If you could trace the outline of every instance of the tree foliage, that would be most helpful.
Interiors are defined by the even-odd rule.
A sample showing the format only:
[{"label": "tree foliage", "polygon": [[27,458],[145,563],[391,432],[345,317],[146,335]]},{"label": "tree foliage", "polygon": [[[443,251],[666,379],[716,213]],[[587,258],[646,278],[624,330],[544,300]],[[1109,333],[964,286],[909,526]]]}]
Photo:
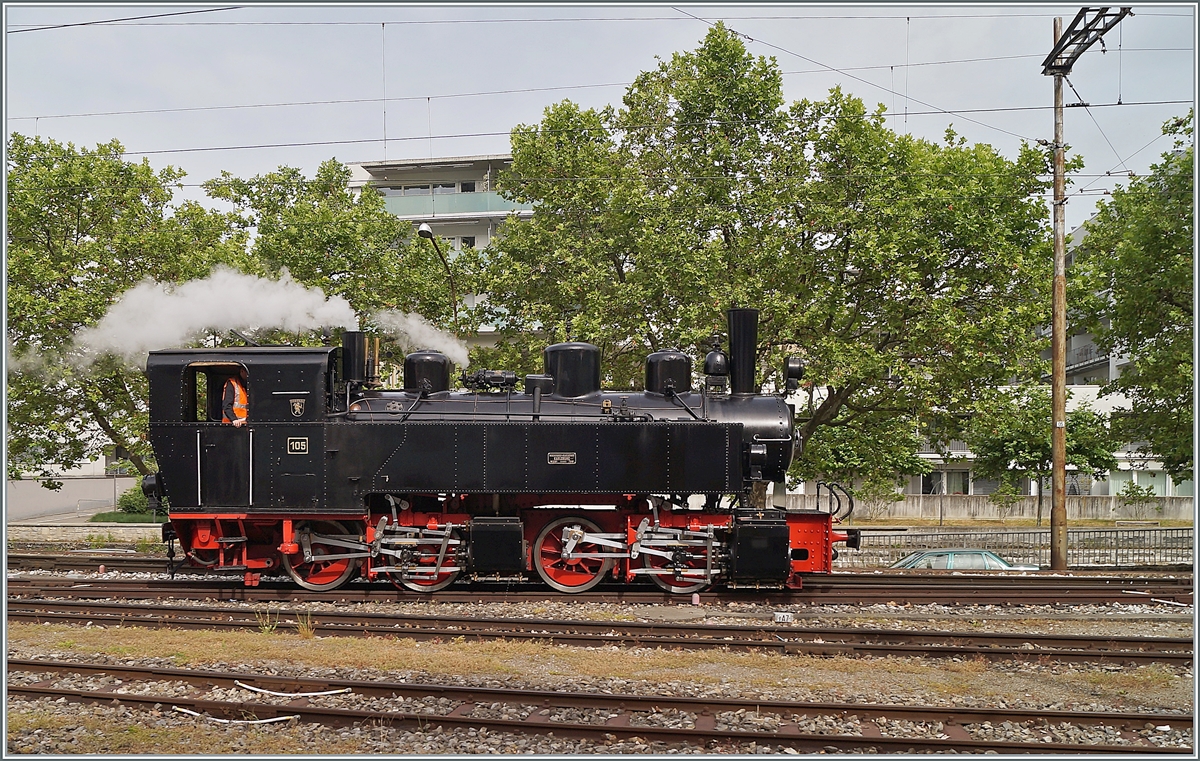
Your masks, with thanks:
[{"label": "tree foliage", "polygon": [[[270,276],[286,268],[296,281],[345,298],[362,318],[382,308],[419,313],[436,324],[450,326],[454,310],[446,274],[430,243],[417,238],[411,225],[388,212],[379,193],[365,187],[360,194],[346,187],[351,174],[346,166],[332,159],[322,163],[312,179],[306,179],[299,169],[283,166],[276,171],[244,180],[225,173],[203,185],[210,197],[233,203],[242,228],[255,231],[250,253],[257,267]],[[462,263],[451,263],[454,273],[466,285]]]},{"label": "tree foliage", "polygon": [[[1052,473],[1052,402],[1049,390],[1042,386],[1021,386],[996,391],[972,418],[966,432],[966,442],[974,457],[972,468],[977,477],[998,480],[1010,490],[1016,490],[1018,478],[1028,477],[1043,485]],[[1096,478],[1102,478],[1117,465],[1113,452],[1117,447],[1105,416],[1084,405],[1066,413],[1066,463]]]},{"label": "tree foliage", "polygon": [[1192,144],[1194,111],[1185,117],[1167,122],[1163,133],[1177,136],[1176,144],[1149,173],[1113,191],[1111,200],[1102,204],[1096,216],[1086,223],[1086,235],[1076,250],[1073,272],[1078,288],[1083,324],[1091,328],[1098,346],[1107,353],[1127,356],[1130,361],[1118,378],[1106,385],[1105,392],[1126,394],[1131,404],[1115,421],[1121,436],[1128,442],[1144,442],[1141,453],[1161,460],[1176,482],[1192,478],[1194,470],[1193,420],[1194,349],[1194,148]]},{"label": "tree foliage", "polygon": [[95,324],[119,295],[145,278],[179,281],[202,276],[218,261],[244,267],[240,236],[231,232],[228,218],[191,202],[172,205],[173,192],[185,174],[169,166],[155,172],[147,161],[125,162],[121,144],[115,140],[92,149],[14,134],[9,139],[7,159],[8,474],[11,479],[31,470],[50,479],[54,465],[66,470],[120,446],[129,452],[131,461],[141,473],[149,472],[150,449],[146,438],[146,389],[144,375],[108,358],[85,364],[74,347],[73,338],[78,329]]},{"label": "tree foliage", "polygon": [[502,237],[479,259],[480,289],[490,296],[485,319],[498,325],[499,347],[479,359],[535,372],[541,343],[571,337],[599,345],[610,383],[639,387],[646,352],[674,346],[702,358],[710,335],[722,333],[728,307],[760,308],[759,381],[777,387],[782,357],[800,353],[807,360],[813,412],[801,418],[802,455],[794,472],[805,475],[837,468],[838,459],[881,470],[892,418],[939,419],[946,434],[986,387],[1039,373],[1035,327],[1048,321],[1049,256],[1046,209],[1036,195],[1045,189],[1046,156],[1026,146],[1012,162],[985,145],[968,145],[948,128],[944,144],[928,142],[887,129],[882,108],[868,113],[862,102],[834,88],[825,100],[785,104],[776,62],[748,54],[736,34],[717,24],[696,51],[680,53],[637,77],[619,108],[583,109],[567,100],[547,108],[541,122],[512,130],[512,169],[500,177],[500,190],[509,199],[536,204],[532,219],[508,221]]}]

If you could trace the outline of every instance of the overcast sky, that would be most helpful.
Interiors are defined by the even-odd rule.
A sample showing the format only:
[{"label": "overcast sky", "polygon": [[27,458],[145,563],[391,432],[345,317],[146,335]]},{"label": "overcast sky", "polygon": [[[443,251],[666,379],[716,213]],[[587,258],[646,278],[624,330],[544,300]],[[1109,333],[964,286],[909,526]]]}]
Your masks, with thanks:
[{"label": "overcast sky", "polygon": [[[186,197],[202,198],[195,185],[225,170],[244,178],[290,164],[311,174],[324,158],[352,161],[509,152],[508,133],[515,124],[537,122],[547,105],[568,98],[587,107],[619,103],[625,84],[674,52],[695,49],[716,19],[749,38],[749,51],[777,59],[788,100],[823,98],[833,85],[888,109],[893,128],[939,141],[948,125],[972,142],[988,143],[1013,158],[1021,141],[1053,138],[1053,79],[1041,75],[1041,63],[1052,46],[1053,17],[1069,25],[1080,5],[939,5],[508,5],[220,6],[90,5],[75,7],[5,4],[5,111],[8,130],[88,146],[115,138],[157,168],[170,163],[188,172]],[[1087,163],[1066,210],[1070,228],[1085,220],[1104,191],[1118,184],[1108,171],[1143,173],[1171,143],[1160,135],[1162,122],[1185,113],[1195,98],[1195,4],[1139,6],[1125,19],[1076,63],[1064,101],[1091,105],[1066,109],[1065,140]]]}]

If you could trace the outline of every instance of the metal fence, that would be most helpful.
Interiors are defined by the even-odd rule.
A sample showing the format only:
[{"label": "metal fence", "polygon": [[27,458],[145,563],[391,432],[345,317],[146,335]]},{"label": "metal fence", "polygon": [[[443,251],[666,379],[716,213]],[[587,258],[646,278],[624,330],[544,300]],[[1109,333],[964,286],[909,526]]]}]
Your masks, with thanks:
[{"label": "metal fence", "polygon": [[[863,532],[860,550],[840,550],[834,566],[844,568],[885,567],[914,551],[927,549],[961,547],[990,549],[1014,564],[1035,564],[1045,567],[1050,564],[1050,534],[1048,530],[980,530],[898,532],[874,531]],[[1192,566],[1194,557],[1193,528],[1095,529],[1068,529],[1067,564],[1074,569],[1169,567]]]}]

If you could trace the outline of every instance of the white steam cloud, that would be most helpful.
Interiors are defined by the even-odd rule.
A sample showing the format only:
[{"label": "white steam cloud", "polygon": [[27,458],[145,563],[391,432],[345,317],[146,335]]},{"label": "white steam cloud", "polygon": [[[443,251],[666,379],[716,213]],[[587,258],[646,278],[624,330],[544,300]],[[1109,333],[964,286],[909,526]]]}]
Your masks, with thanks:
[{"label": "white steam cloud", "polygon": [[442,352],[453,362],[461,368],[466,368],[469,363],[469,351],[466,343],[452,335],[435,327],[418,314],[407,314],[392,310],[384,310],[371,315],[370,320],[383,332],[397,339],[407,350],[430,349]]},{"label": "white steam cloud", "polygon": [[74,344],[88,362],[105,353],[117,354],[131,364],[144,364],[148,351],[185,345],[204,332],[269,328],[300,332],[326,327],[357,329],[357,317],[347,301],[339,296],[327,297],[320,288],[308,287],[293,281],[285,268],[277,281],[244,274],[225,267],[216,267],[207,278],[170,286],[148,280],[124,293],[96,326],[79,331]]}]

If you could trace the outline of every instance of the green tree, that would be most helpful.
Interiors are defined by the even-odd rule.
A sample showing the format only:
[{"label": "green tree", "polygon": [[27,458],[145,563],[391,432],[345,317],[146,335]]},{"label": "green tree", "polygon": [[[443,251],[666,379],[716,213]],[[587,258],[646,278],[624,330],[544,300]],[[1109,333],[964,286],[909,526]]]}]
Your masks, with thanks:
[{"label": "green tree", "polygon": [[[801,421],[802,454],[793,473],[807,476],[837,467],[825,454],[854,447],[841,458],[881,471],[879,434],[896,416],[939,420],[946,435],[983,390],[1012,378],[1038,375],[1036,327],[1048,320],[1049,257],[1046,208],[1036,195],[1045,189],[1046,156],[1026,146],[1014,162],[985,145],[968,145],[951,132],[938,144],[895,133],[884,124],[883,106],[869,114],[860,101],[834,89],[824,101],[784,104],[780,72],[774,61],[749,55],[737,35],[717,24],[696,51],[677,54],[636,78],[620,108],[583,109],[567,100],[547,108],[540,124],[517,126],[512,133],[513,164],[498,185],[507,198],[536,205],[532,219],[509,221],[497,243],[479,257],[480,289],[490,297],[486,319],[497,325],[500,343],[479,359],[534,372],[542,342],[572,337],[599,345],[611,384],[640,386],[642,358],[650,351],[675,346],[702,358],[709,335],[723,332],[726,308],[752,306],[760,309],[759,367],[777,368],[786,354],[804,355],[813,402]],[[778,368],[760,375],[764,386],[781,386]]]},{"label": "green tree", "polygon": [[1105,352],[1130,357],[1120,377],[1105,385],[1105,392],[1126,394],[1130,404],[1114,422],[1126,442],[1143,442],[1142,454],[1158,459],[1177,482],[1194,477],[1193,410],[1194,209],[1193,136],[1194,110],[1186,116],[1166,123],[1163,133],[1176,136],[1176,144],[1149,173],[1113,191],[1111,200],[1102,204],[1096,216],[1086,223],[1086,235],[1076,250],[1073,278],[1081,295],[1081,321],[1093,331],[1097,345]]},{"label": "green tree", "polygon": [[[1043,492],[1052,472],[1052,409],[1050,392],[1043,386],[1023,386],[1015,388],[999,390],[981,403],[979,412],[972,417],[966,433],[966,442],[974,457],[972,468],[977,477],[999,480],[1002,487],[999,492],[1001,502],[1019,491],[1019,478],[1029,478],[1039,483],[1037,519],[1040,525]],[[1113,453],[1118,444],[1110,432],[1105,416],[1084,405],[1066,413],[1066,463],[1099,479],[1118,465]]]},{"label": "green tree", "polygon": [[[418,313],[443,328],[453,325],[454,306],[446,271],[430,243],[417,237],[411,223],[400,220],[386,210],[381,194],[367,187],[358,193],[346,187],[351,174],[347,167],[333,159],[323,162],[312,179],[306,179],[299,169],[283,166],[276,171],[243,181],[226,172],[203,185],[210,197],[232,203],[243,227],[256,233],[250,253],[263,271],[271,276],[286,267],[295,281],[324,289],[325,294],[343,296],[362,318],[384,308]],[[461,261],[451,259],[450,264],[459,295],[469,291],[470,283]]]},{"label": "green tree", "polygon": [[[32,471],[50,479],[54,465],[67,470],[120,446],[128,452],[131,463],[143,474],[150,472],[150,450],[146,437],[146,388],[144,375],[109,357],[86,363],[73,343],[77,330],[95,324],[121,294],[146,277],[176,282],[202,276],[218,261],[244,267],[242,235],[231,230],[228,217],[190,202],[172,205],[173,192],[185,173],[168,166],[156,172],[147,161],[125,162],[121,144],[115,140],[92,149],[14,134],[9,138],[7,160],[7,228],[8,474],[11,479]],[[55,489],[61,484],[49,479],[44,485]]]}]

